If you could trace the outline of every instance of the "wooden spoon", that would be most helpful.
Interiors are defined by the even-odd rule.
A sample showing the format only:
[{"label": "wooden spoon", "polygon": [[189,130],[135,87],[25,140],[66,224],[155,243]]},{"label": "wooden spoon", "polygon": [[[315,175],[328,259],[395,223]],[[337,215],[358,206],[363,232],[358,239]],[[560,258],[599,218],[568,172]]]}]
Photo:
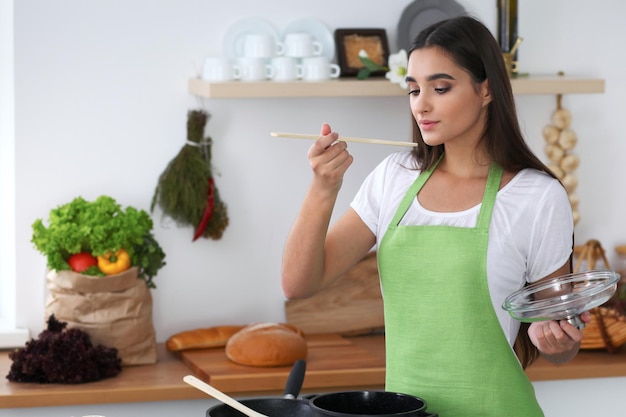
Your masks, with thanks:
[{"label": "wooden spoon", "polygon": [[[364,143],[386,145],[399,146],[416,147],[418,143],[399,141],[394,141],[378,139],[361,138],[349,137],[344,137],[340,136],[337,140],[339,141]],[[271,136],[278,137],[315,140],[319,139],[320,135],[306,134],[290,133],[274,132],[270,132]]]},{"label": "wooden spoon", "polygon": [[183,379],[184,382],[204,392],[212,397],[250,417],[269,417],[256,411],[239,402],[233,398],[220,391],[214,387],[192,375],[186,375]]}]

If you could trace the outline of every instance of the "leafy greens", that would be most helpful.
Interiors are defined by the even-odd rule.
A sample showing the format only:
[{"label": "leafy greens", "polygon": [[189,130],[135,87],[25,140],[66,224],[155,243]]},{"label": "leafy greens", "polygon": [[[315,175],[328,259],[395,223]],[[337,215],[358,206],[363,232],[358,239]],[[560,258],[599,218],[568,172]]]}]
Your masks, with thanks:
[{"label": "leafy greens", "polygon": [[[152,280],[159,269],[165,265],[165,254],[152,234],[153,222],[146,211],[130,207],[124,209],[111,197],[102,195],[92,202],[79,197],[50,211],[49,216],[49,227],[45,226],[42,219],[38,219],[32,224],[33,234],[31,241],[40,252],[46,256],[48,267],[58,271],[71,269],[67,261],[70,255],[82,252],[88,252],[95,256],[102,255],[123,248],[129,253],[132,265],[139,267],[139,276],[145,279],[149,287],[156,288]],[[93,275],[102,275],[95,267],[84,272]]]}]

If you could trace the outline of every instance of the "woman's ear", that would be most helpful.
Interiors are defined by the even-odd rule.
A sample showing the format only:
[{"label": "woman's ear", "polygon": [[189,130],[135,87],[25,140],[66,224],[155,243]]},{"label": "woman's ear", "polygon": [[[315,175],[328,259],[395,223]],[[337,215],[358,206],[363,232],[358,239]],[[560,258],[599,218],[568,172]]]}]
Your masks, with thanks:
[{"label": "woman's ear", "polygon": [[492,101],[492,97],[488,82],[488,80],[486,80],[481,83],[480,90],[480,94],[482,98],[483,102],[483,107],[485,107]]}]

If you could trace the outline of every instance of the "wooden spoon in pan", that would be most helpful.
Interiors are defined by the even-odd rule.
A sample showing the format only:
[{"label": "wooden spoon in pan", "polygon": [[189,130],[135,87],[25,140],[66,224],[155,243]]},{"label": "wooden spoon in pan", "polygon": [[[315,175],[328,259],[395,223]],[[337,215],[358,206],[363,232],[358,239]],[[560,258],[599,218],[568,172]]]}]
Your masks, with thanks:
[{"label": "wooden spoon in pan", "polygon": [[269,417],[250,408],[224,393],[207,383],[192,375],[186,375],[183,379],[184,382],[204,392],[212,397],[250,417]]}]

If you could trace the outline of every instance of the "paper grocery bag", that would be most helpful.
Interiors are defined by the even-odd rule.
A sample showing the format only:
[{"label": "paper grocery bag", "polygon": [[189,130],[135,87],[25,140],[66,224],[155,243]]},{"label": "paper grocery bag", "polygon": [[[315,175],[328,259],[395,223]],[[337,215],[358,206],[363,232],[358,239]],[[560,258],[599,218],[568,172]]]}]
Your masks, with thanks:
[{"label": "paper grocery bag", "polygon": [[46,276],[49,295],[45,310],[46,320],[52,313],[60,321],[68,323],[68,327],[80,328],[90,335],[93,344],[116,348],[123,365],[151,364],[157,362],[156,345],[156,338],[152,320],[152,299],[150,291],[144,280],[138,278],[138,267],[133,267],[119,274],[102,277],[89,276],[69,271],[50,271]]}]

